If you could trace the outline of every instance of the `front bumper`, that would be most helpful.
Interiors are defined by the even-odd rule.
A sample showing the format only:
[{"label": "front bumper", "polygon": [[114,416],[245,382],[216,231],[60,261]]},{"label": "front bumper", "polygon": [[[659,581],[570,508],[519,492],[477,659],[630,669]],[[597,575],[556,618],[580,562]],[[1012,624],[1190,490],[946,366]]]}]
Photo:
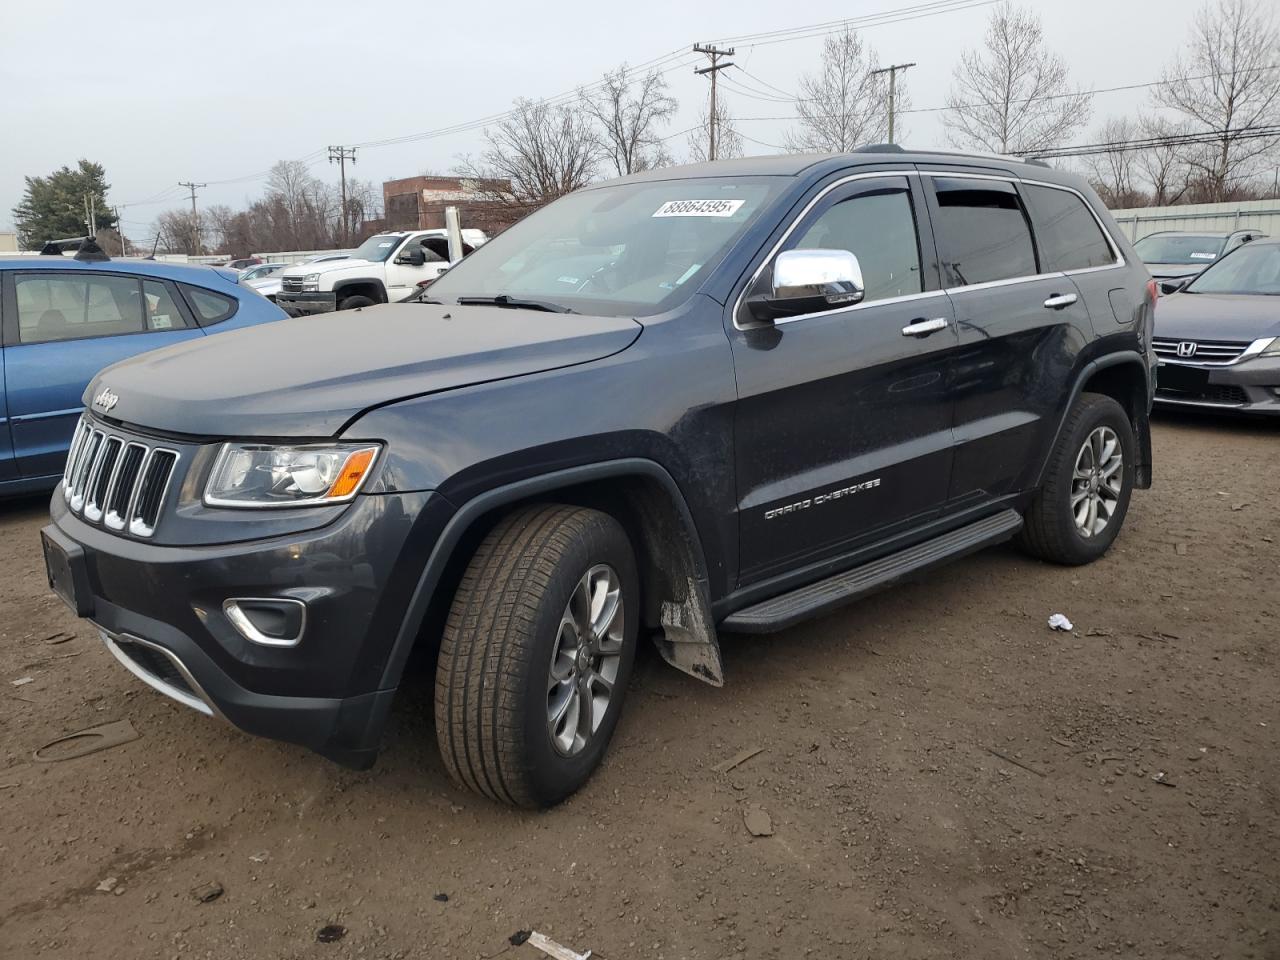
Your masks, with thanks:
[{"label": "front bumper", "polygon": [[[1157,372],[1157,387],[1154,398],[1156,404],[1167,408],[1188,407],[1254,414],[1280,415],[1280,357],[1253,358],[1240,363],[1218,367],[1162,361]],[[1161,373],[1166,370],[1170,372],[1162,380]]]},{"label": "front bumper", "polygon": [[291,316],[302,316],[335,311],[337,307],[336,294],[332,292],[313,293],[287,292],[283,290],[275,295],[275,302]]},{"label": "front bumper", "polygon": [[[200,712],[219,716],[248,733],[302,745],[345,765],[363,769],[373,762],[395,689],[385,684],[386,668],[428,553],[453,508],[435,494],[419,492],[359,496],[337,520],[322,528],[287,537],[214,546],[165,546],[123,538],[86,523],[68,510],[60,493],[53,496],[53,523],[44,529],[47,537],[74,552],[87,597],[80,610],[101,632],[106,646],[123,665],[150,686]],[[222,602],[232,596],[306,599],[306,630],[297,646],[286,648],[256,644],[240,634],[222,611]]]}]

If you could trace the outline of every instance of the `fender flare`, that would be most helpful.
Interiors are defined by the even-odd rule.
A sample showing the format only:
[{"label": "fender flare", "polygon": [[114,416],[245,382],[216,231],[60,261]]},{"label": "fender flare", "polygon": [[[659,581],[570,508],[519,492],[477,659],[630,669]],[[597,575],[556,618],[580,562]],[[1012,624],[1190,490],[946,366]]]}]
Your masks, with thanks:
[{"label": "fender flare", "polygon": [[1146,385],[1146,404],[1137,412],[1140,423],[1133,424],[1140,448],[1140,457],[1138,465],[1139,475],[1146,474],[1146,486],[1150,487],[1151,453],[1151,441],[1149,425],[1149,415],[1153,388],[1149,366],[1141,354],[1131,349],[1106,354],[1086,363],[1076,375],[1068,402],[1064,405],[1052,438],[1036,476],[1034,486],[1038,489],[1042,483],[1044,472],[1061,436],[1068,415],[1081,394],[1087,381],[1098,371],[1123,364],[1137,366]]},{"label": "fender flare", "polygon": [[[703,611],[706,629],[696,641],[713,645],[714,663],[710,671],[719,675],[719,653],[710,612],[711,608],[704,550],[686,500],[671,474],[657,462],[642,458],[626,458],[582,465],[535,476],[491,489],[468,500],[449,519],[431,551],[402,620],[381,678],[379,689],[388,690],[398,686],[437,586],[464,535],[474,522],[494,509],[544,493],[602,479],[640,476],[654,480],[662,486],[673,502],[689,542],[695,574],[691,579],[691,589],[697,593],[688,599]],[[664,616],[664,627],[700,633],[688,624],[667,624]],[[660,643],[663,655],[681,670],[686,668],[672,659]],[[698,672],[699,679],[709,679],[704,673]]]},{"label": "fender flare", "polygon": [[335,284],[334,291],[335,301],[339,301],[344,288],[357,285],[361,286],[372,285],[378,289],[381,303],[389,302],[385,284],[382,280],[375,277],[366,277],[364,278],[353,278],[341,281]]}]

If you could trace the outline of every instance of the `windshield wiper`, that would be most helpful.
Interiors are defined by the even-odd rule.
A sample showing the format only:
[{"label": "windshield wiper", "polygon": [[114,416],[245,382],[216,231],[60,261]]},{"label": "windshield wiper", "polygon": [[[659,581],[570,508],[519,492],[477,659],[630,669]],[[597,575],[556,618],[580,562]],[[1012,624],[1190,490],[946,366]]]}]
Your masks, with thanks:
[{"label": "windshield wiper", "polygon": [[517,298],[504,294],[491,297],[458,297],[456,302],[460,305],[490,305],[518,309],[526,309],[557,313],[575,313],[572,309],[566,306],[549,301]]}]

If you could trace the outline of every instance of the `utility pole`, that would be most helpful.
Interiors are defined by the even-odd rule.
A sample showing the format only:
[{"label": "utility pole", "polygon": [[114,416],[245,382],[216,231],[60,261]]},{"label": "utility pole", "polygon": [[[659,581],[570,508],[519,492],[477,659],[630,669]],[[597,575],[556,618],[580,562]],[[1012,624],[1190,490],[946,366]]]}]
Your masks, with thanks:
[{"label": "utility pole", "polygon": [[116,222],[116,227],[121,249],[121,257],[127,256],[126,243],[119,211],[120,209],[119,205],[115,205],[112,209]]},{"label": "utility pole", "polygon": [[200,230],[196,202],[196,190],[207,186],[207,183],[179,182],[178,185],[189,189],[191,202],[192,213],[193,246],[197,256],[201,255],[201,247]]},{"label": "utility pole", "polygon": [[897,96],[896,91],[896,75],[898,71],[904,71],[917,65],[914,61],[910,63],[895,64],[877,70],[871,71],[871,75],[888,73],[889,77],[888,112],[888,142],[892,145],[895,141],[895,120]]},{"label": "utility pole", "polygon": [[356,160],[356,147],[332,146],[328,146],[329,154],[328,158],[330,162],[338,162],[340,166],[341,196],[342,246],[349,246],[349,226],[347,192],[345,178],[345,165],[348,160],[354,164]]},{"label": "utility pole", "polygon": [[735,48],[720,49],[712,45],[695,44],[692,52],[704,54],[710,58],[710,65],[703,68],[696,68],[695,73],[699,75],[710,75],[709,149],[708,159],[714,161],[717,157],[718,116],[717,107],[717,73],[721,70],[734,65],[731,61],[721,62],[720,58],[735,55]]},{"label": "utility pole", "polygon": [[91,223],[89,207],[89,199],[90,195],[86,193],[82,196],[84,207],[84,221],[88,235],[92,236],[93,234]]}]

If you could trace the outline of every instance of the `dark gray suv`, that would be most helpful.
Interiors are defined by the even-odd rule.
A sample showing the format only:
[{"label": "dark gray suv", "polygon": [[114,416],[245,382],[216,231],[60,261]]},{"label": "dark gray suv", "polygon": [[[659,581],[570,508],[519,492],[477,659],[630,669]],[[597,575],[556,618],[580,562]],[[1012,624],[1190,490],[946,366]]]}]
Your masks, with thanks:
[{"label": "dark gray suv", "polygon": [[43,537],[52,589],[100,630],[107,649],[148,685],[251,732],[305,745],[354,767],[371,764],[411,650],[435,664],[435,728],[446,766],[459,782],[494,799],[525,805],[554,804],[581,785],[600,761],[618,720],[638,642],[648,635],[673,667],[720,686],[720,634],[776,631],[921,571],[1013,537],[1034,557],[1075,565],[1101,558],[1119,533],[1134,489],[1151,484],[1152,288],[1149,276],[1084,181],[1038,164],[878,147],[839,156],[782,156],[657,170],[579,190],[534,213],[464,259],[429,288],[429,300],[291,320],[147,355],[103,371],[86,391],[86,411]]}]

